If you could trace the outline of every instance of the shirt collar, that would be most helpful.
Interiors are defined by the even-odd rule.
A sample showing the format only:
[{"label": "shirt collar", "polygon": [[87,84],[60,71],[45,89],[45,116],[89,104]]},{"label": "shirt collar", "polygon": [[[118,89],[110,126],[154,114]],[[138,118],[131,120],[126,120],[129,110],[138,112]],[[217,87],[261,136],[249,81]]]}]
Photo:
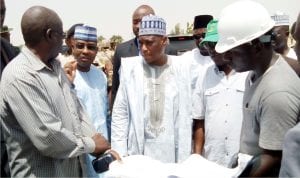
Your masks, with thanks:
[{"label": "shirt collar", "polygon": [[[27,59],[32,66],[33,69],[37,71],[41,70],[45,68],[49,70],[53,70],[51,69],[41,61],[41,59],[39,58],[33,53],[25,46],[22,48],[22,52],[27,58]],[[54,68],[58,66],[59,65],[59,61],[58,61],[54,59],[51,63],[53,67]]]},{"label": "shirt collar", "polygon": [[[218,75],[220,75],[225,76],[225,75],[224,71],[220,71],[218,67],[215,65],[214,66],[214,72]],[[232,69],[228,76],[231,76],[235,74],[237,72],[233,69]]]},{"label": "shirt collar", "polygon": [[140,55],[141,57],[141,52],[140,48],[139,39],[137,38],[135,38],[135,43],[137,47],[139,57]]},{"label": "shirt collar", "polygon": [[218,75],[220,75],[224,76],[226,74],[224,72],[219,70],[219,69],[215,64],[214,68],[214,72]]}]

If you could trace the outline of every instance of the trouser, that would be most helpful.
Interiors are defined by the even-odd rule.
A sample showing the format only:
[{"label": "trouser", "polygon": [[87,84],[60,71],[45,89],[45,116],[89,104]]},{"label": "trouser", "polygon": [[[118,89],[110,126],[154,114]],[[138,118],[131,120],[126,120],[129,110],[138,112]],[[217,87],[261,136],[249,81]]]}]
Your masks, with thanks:
[{"label": "trouser", "polygon": [[[3,140],[3,138],[2,138],[1,139],[1,163],[0,161],[1,171],[0,169],[1,173],[1,177],[10,177],[10,174],[8,161],[8,157],[6,148],[5,143]],[[1,138],[2,136],[2,135],[1,133]]]}]

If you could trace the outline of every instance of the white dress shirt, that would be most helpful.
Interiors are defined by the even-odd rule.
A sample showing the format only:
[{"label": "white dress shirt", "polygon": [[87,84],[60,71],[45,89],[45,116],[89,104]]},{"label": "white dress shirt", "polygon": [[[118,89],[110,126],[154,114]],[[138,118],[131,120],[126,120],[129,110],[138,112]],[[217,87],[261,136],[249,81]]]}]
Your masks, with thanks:
[{"label": "white dress shirt", "polygon": [[245,82],[248,73],[237,73],[233,71],[227,76],[214,65],[208,68],[203,80],[199,79],[197,83],[193,99],[193,119],[205,119],[205,139],[203,155],[206,158],[219,164],[230,168],[232,160],[239,151],[239,144],[242,121],[242,105]]}]

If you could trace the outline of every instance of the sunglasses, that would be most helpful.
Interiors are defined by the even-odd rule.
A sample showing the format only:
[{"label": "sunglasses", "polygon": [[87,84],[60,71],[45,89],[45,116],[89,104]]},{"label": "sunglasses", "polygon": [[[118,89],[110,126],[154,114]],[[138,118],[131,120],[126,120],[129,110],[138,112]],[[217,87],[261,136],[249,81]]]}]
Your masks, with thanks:
[{"label": "sunglasses", "polygon": [[[210,50],[215,50],[215,45],[216,47],[217,42],[205,42],[203,45],[205,49]],[[199,43],[199,45],[200,45],[200,44]]]},{"label": "sunglasses", "polygon": [[93,51],[97,51],[97,45],[89,44],[80,43],[76,43],[75,45],[76,49],[82,50],[86,47],[88,50]]},{"label": "sunglasses", "polygon": [[205,37],[205,33],[201,33],[203,34],[197,34],[193,35],[193,37],[195,40],[204,39]]},{"label": "sunglasses", "polygon": [[210,55],[214,53],[215,52],[215,48],[217,44],[217,42],[205,42],[203,45],[204,47]]},{"label": "sunglasses", "polygon": [[57,34],[57,35],[63,39],[65,39],[65,35],[66,36],[64,32],[61,32],[53,30],[53,33]]}]

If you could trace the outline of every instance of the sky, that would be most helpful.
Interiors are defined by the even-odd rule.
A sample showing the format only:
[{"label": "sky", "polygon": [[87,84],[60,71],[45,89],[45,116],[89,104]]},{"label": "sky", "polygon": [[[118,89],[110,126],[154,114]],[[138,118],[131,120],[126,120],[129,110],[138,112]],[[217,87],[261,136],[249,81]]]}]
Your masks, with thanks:
[{"label": "sky", "polygon": [[[41,5],[54,10],[59,15],[63,22],[63,27],[65,31],[72,25],[76,23],[84,23],[84,24],[96,27],[98,31],[97,34],[104,36],[107,40],[113,35],[121,35],[124,40],[129,40],[134,36],[132,32],[131,21],[133,11],[139,6],[143,4],[150,5],[155,11],[156,15],[164,18],[167,23],[167,31],[168,33],[174,28],[177,23],[180,23],[181,28],[185,28],[187,22],[192,23],[195,15],[212,14],[217,20],[222,9],[236,0],[104,0],[23,0],[5,0],[7,10],[4,24],[14,29],[11,33],[11,43],[18,46],[24,44],[21,32],[20,24],[23,13],[30,7],[36,5]],[[300,0],[255,0],[265,6],[271,15],[278,11],[284,12],[290,16],[290,25],[295,21],[300,10]]]}]

